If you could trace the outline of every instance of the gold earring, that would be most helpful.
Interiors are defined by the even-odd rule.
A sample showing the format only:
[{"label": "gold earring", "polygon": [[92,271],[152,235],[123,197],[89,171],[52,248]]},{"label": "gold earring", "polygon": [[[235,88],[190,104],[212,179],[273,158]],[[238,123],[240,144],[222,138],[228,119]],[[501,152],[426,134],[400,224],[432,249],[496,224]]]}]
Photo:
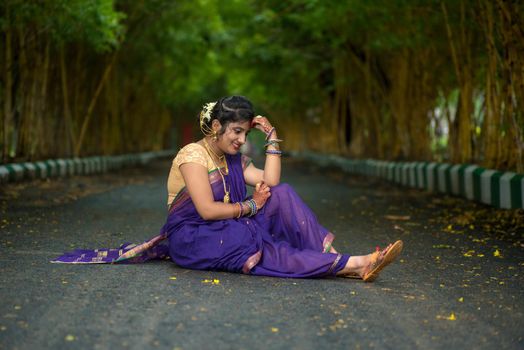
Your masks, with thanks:
[{"label": "gold earring", "polygon": [[216,131],[213,131],[212,141],[215,142],[216,142],[218,138],[217,133]]}]

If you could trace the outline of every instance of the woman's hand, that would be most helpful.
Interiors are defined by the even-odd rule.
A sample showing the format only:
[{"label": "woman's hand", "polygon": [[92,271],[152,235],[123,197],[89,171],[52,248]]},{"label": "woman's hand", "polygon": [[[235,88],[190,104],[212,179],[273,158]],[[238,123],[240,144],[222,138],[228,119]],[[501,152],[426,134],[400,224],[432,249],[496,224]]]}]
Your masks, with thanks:
[{"label": "woman's hand", "polygon": [[270,191],[270,187],[263,182],[256,183],[255,190],[253,195],[253,199],[257,205],[257,209],[260,210],[265,204],[267,200],[271,195]]},{"label": "woman's hand", "polygon": [[256,116],[255,118],[254,116],[251,126],[253,128],[255,128],[263,132],[267,135],[273,128],[272,124],[269,121],[266,117],[260,116]]}]

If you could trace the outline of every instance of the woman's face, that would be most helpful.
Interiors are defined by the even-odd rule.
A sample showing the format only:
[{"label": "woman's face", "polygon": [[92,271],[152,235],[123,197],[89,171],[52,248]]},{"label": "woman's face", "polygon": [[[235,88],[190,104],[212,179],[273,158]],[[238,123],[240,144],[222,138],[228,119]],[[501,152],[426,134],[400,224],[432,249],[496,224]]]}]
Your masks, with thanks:
[{"label": "woman's face", "polygon": [[250,131],[250,121],[244,121],[242,122],[232,122],[227,125],[224,134],[218,136],[218,139],[216,143],[217,147],[225,153],[233,155],[239,152],[241,146],[246,143],[247,136]]}]

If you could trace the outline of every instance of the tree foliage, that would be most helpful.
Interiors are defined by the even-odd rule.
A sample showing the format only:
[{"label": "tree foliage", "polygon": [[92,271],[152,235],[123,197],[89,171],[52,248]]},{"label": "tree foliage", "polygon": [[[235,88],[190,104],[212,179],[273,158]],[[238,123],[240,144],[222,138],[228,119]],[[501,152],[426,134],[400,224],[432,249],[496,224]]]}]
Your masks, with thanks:
[{"label": "tree foliage", "polygon": [[172,127],[177,130],[192,123],[202,104],[225,94],[242,94],[252,99],[260,113],[267,114],[279,128],[288,149],[309,149],[358,157],[373,157],[382,159],[475,162],[491,167],[524,171],[524,71],[523,3],[511,0],[379,0],[375,1],[265,0],[206,0],[184,1],[158,0],[46,0],[35,2],[7,0],[1,9],[2,49],[1,99],[3,116],[2,133],[3,159],[27,158],[135,151],[169,146]]}]

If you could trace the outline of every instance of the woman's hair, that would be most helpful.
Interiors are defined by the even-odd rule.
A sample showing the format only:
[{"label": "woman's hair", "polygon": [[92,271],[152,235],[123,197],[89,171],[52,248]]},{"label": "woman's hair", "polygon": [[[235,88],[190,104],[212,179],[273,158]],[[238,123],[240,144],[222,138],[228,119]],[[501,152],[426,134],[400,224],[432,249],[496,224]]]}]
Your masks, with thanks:
[{"label": "woman's hair", "polygon": [[211,112],[211,119],[204,123],[211,128],[212,120],[217,119],[223,127],[218,134],[224,133],[228,124],[232,122],[241,122],[248,121],[251,123],[254,117],[254,113],[252,103],[246,98],[242,96],[230,96],[226,97],[223,97],[218,100]]}]

